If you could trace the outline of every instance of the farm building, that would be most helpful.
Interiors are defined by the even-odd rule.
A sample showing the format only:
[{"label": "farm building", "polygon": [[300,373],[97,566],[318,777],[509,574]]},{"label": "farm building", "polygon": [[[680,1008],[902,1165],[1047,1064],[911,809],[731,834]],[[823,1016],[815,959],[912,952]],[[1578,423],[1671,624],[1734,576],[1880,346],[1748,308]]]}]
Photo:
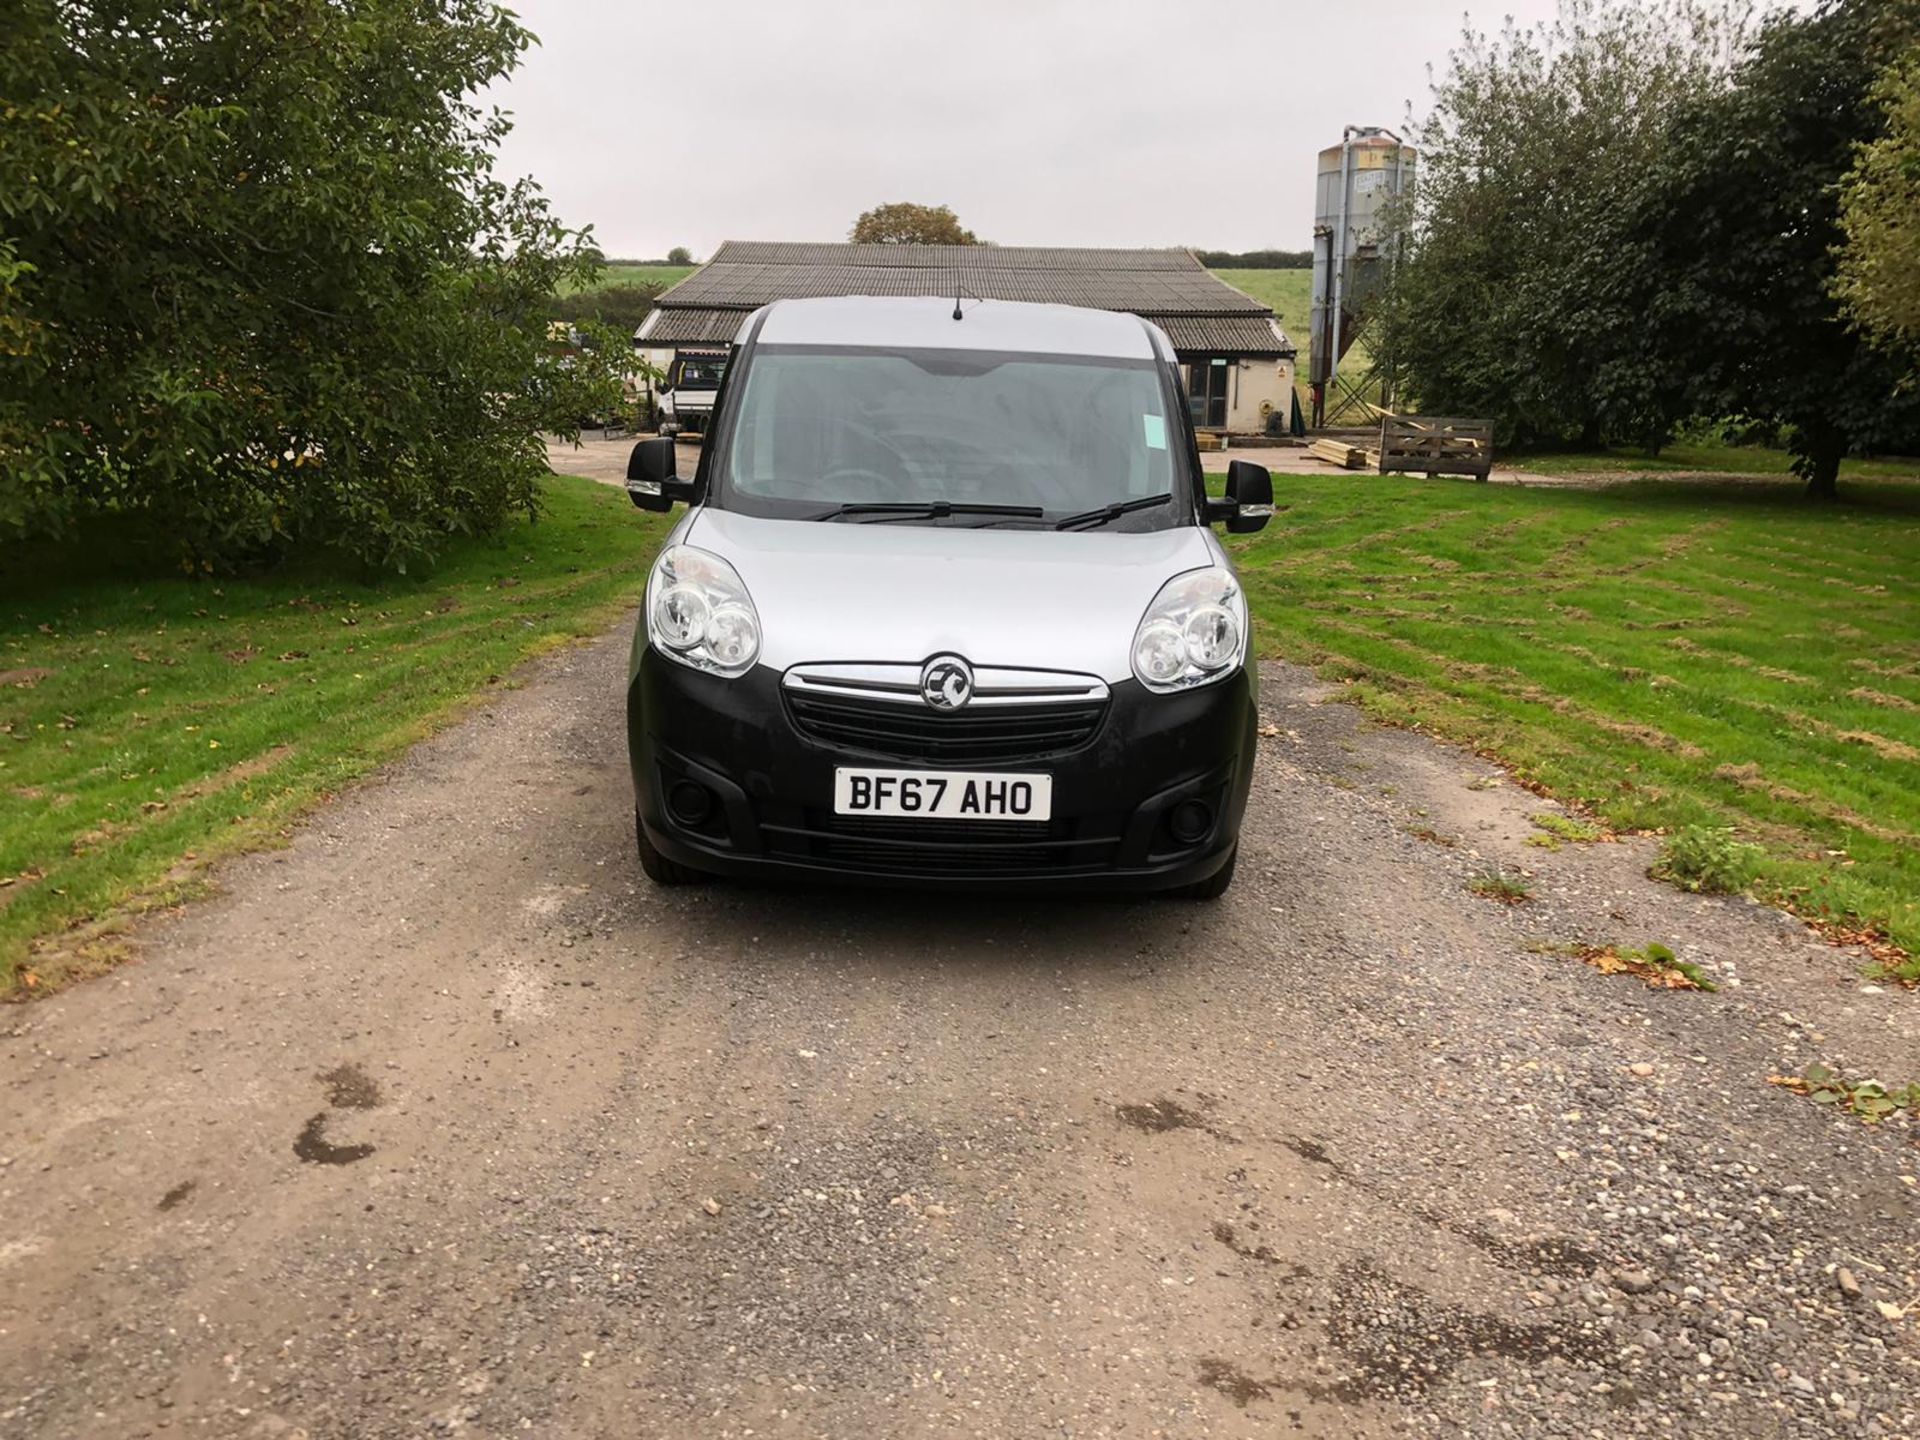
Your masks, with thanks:
[{"label": "farm building", "polygon": [[1251,435],[1286,425],[1292,412],[1296,349],[1269,307],[1217,279],[1188,250],[746,242],[729,241],[705,265],[665,293],[636,332],[635,344],[669,374],[677,355],[710,353],[732,341],[748,314],[774,300],[834,296],[950,296],[1066,304],[1135,313],[1164,328],[1176,350],[1197,429]]}]

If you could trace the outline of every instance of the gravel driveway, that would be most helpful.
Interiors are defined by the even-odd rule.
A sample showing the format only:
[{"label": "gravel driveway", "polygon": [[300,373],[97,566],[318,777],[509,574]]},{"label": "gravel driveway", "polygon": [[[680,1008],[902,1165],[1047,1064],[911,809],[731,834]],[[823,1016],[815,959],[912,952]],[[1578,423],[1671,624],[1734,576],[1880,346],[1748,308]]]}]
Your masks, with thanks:
[{"label": "gravel driveway", "polygon": [[[623,633],[529,670],[524,686],[322,812],[286,849],[229,866],[222,897],[145,928],[136,964],[48,1001],[0,1011],[0,1431],[4,1436],[624,1436],[1912,1435],[1920,1432],[1920,1152],[1911,1126],[1863,1127],[1765,1082],[1818,1058],[1894,1081],[1920,1076],[1920,995],[1861,986],[1858,958],[1749,903],[1690,898],[1644,880],[1646,841],[1539,850],[1523,843],[1542,804],[1470,757],[1366,724],[1307,674],[1267,667],[1263,751],[1236,889],[1222,902],[1009,902],[731,887],[656,891],[634,865],[621,719]],[[1722,982],[1718,994],[1651,990],[1530,941],[1664,942]],[[1510,908],[1465,892],[1491,863],[1535,872],[1536,899]]]}]

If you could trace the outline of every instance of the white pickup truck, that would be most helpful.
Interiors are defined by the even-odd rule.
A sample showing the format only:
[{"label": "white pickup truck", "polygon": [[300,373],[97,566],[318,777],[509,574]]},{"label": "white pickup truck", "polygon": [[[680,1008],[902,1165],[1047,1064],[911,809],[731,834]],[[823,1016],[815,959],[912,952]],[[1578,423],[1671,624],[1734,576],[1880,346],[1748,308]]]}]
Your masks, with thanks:
[{"label": "white pickup truck", "polygon": [[704,434],[712,417],[715,401],[728,358],[726,346],[681,347],[676,350],[656,399],[657,430],[660,435]]}]

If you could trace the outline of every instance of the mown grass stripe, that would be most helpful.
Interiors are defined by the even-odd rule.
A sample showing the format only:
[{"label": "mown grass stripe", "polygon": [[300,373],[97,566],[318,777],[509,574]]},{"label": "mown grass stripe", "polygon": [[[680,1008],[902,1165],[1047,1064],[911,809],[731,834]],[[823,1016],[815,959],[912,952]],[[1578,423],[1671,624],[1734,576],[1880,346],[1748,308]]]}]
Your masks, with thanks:
[{"label": "mown grass stripe", "polygon": [[1236,542],[1263,650],[1359,678],[1350,690],[1377,713],[1500,752],[1532,780],[1585,801],[1620,829],[1732,823],[1770,846],[1764,880],[1772,896],[1880,927],[1911,950],[1920,944],[1920,767],[1906,757],[1920,752],[1920,485],[1854,484],[1855,504],[1810,506],[1793,483],[1734,485],[1644,482],[1590,491],[1481,487],[1465,482],[1331,476],[1285,478],[1287,509],[1260,538]]},{"label": "mown grass stripe", "polygon": [[64,551],[40,551],[34,570],[12,569],[0,585],[0,670],[33,666],[50,672],[29,689],[0,689],[0,792],[9,807],[1,837],[0,938],[0,995],[31,965],[45,984],[94,963],[91,939],[123,915],[192,891],[209,859],[274,839],[288,820],[432,731],[530,654],[600,630],[637,606],[650,559],[668,520],[636,513],[618,489],[557,477],[546,486],[549,514],[496,540],[460,542],[429,576],[356,578],[322,556],[253,578],[191,581],[143,560],[125,537],[105,530]]}]

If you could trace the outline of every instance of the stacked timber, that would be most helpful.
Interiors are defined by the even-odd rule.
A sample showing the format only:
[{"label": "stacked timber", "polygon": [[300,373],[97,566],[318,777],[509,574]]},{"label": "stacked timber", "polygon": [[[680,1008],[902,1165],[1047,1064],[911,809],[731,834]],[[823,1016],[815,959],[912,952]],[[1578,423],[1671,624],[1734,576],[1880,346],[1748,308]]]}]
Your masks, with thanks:
[{"label": "stacked timber", "polygon": [[[1309,454],[1322,461],[1350,470],[1369,468],[1369,451],[1363,447],[1336,439],[1322,438],[1310,443],[1307,448]],[[1373,459],[1377,464],[1377,454]]]}]

